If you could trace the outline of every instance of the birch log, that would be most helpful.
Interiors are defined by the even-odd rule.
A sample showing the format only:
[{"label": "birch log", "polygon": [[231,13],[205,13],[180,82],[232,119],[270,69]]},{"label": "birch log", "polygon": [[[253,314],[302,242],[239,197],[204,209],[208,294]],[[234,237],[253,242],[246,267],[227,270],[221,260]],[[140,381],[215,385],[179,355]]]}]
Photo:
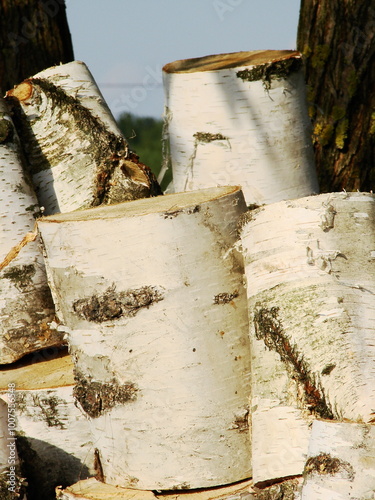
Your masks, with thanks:
[{"label": "birch log", "polygon": [[24,482],[21,476],[16,444],[15,422],[14,407],[14,401],[12,397],[14,388],[8,386],[9,396],[10,401],[9,405],[0,399],[0,496],[1,500],[13,500],[17,498],[26,500]]},{"label": "birch log", "polygon": [[315,500],[319,499],[342,500],[358,499],[365,500],[373,500],[375,489],[375,426],[370,424],[357,424],[349,422],[317,421],[313,424],[307,462],[305,468],[305,480],[302,491],[302,500]]},{"label": "birch log", "polygon": [[15,385],[15,412],[17,419],[17,445],[23,471],[28,478],[28,500],[51,500],[54,496],[55,487],[62,484],[69,485],[95,474],[94,463],[94,449],[86,416],[76,405],[73,395],[74,382],[72,361],[68,354],[62,355],[56,349],[56,355],[45,352],[47,359],[41,359],[43,352],[32,356],[28,363],[20,362],[10,369],[0,370],[0,397],[9,403],[9,384]]},{"label": "birch log", "polygon": [[54,305],[48,285],[39,238],[35,230],[35,218],[40,214],[37,199],[23,170],[19,139],[4,100],[0,100],[0,208],[1,212],[0,237],[0,364],[10,363],[28,353],[42,348],[63,343],[63,335],[59,330],[55,318]]},{"label": "birch log", "polygon": [[215,55],[169,63],[164,68],[166,138],[169,138],[169,151],[173,174],[173,184],[176,192],[220,185],[241,185],[247,204],[261,204],[305,196],[318,192],[318,187],[311,138],[310,122],[307,111],[306,93],[300,53],[293,51],[272,51],[268,50]]},{"label": "birch log", "polygon": [[309,437],[309,424],[312,418],[343,419],[360,422],[372,422],[375,405],[375,353],[374,349],[375,301],[375,195],[363,193],[333,193],[273,204],[247,213],[242,220],[242,242],[245,259],[252,349],[252,390],[253,460],[254,482],[267,480],[273,469],[277,470],[277,476],[301,473],[302,462],[306,456]]},{"label": "birch log", "polygon": [[125,489],[99,482],[95,478],[91,478],[84,481],[81,481],[65,489],[57,488],[57,500],[74,500],[78,499],[83,500],[251,500],[256,498],[252,491],[252,485],[251,481],[240,482],[233,485],[196,492],[186,493],[181,492],[165,493],[161,493],[143,490]]},{"label": "birch log", "polygon": [[79,61],[73,62],[50,68],[39,73],[7,92],[7,96],[12,105],[18,119],[17,123],[21,131],[27,159],[38,199],[46,214],[71,211],[76,209],[140,198],[161,194],[160,189],[151,171],[139,161],[138,156],[128,151],[128,146],[104,100],[91,74],[85,64]]},{"label": "birch log", "polygon": [[76,369],[76,397],[90,418],[94,442],[100,456],[105,482],[116,485],[146,489],[185,489],[211,487],[244,479],[251,476],[248,428],[248,402],[250,379],[247,307],[243,283],[242,257],[234,246],[237,240],[236,221],[246,208],[242,192],[236,187],[225,187],[142,200],[42,218],[38,223],[46,250],[46,263],[57,308],[70,330],[69,341]]}]

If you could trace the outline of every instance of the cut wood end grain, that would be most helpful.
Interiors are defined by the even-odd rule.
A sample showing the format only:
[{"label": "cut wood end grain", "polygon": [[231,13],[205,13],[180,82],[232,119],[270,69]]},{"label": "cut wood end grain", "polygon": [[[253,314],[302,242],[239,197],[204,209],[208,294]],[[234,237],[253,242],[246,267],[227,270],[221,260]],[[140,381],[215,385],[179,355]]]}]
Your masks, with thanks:
[{"label": "cut wood end grain", "polygon": [[10,383],[17,383],[17,390],[25,390],[48,389],[65,386],[73,385],[75,384],[72,361],[70,356],[66,353],[66,349],[56,348],[49,348],[49,349],[31,354],[25,359],[11,365],[11,367],[8,365],[0,369],[0,393],[7,391]]},{"label": "cut wood end grain", "polygon": [[33,88],[32,84],[30,80],[26,80],[24,81],[18,85],[16,85],[13,89],[9,90],[6,94],[7,97],[11,97],[16,99],[19,101],[24,101],[28,99],[32,96]]},{"label": "cut wood end grain", "polygon": [[243,481],[235,484],[205,490],[186,492],[169,492],[159,493],[150,491],[142,490],[129,489],[112,486],[108,484],[101,483],[94,478],[90,478],[79,482],[63,490],[60,486],[56,490],[56,498],[60,500],[80,499],[91,500],[171,500],[226,500],[237,499],[249,500],[253,498],[252,489],[252,480]]},{"label": "cut wood end grain", "polygon": [[83,210],[78,210],[73,212],[56,214],[40,218],[37,223],[50,223],[80,221],[100,219],[114,219],[120,217],[128,217],[141,216],[153,213],[163,213],[165,217],[175,217],[183,212],[189,213],[194,213],[194,210],[199,210],[199,204],[215,200],[225,196],[241,192],[240,186],[224,186],[218,187],[166,195],[153,198],[147,198],[105,206],[100,206]]},{"label": "cut wood end grain", "polygon": [[301,57],[301,53],[293,50],[260,50],[256,51],[245,51],[232,53],[212,55],[189,59],[179,60],[166,64],[163,68],[164,73],[189,73],[207,71],[213,71],[238,67],[241,66],[255,66],[274,62],[292,58]]}]

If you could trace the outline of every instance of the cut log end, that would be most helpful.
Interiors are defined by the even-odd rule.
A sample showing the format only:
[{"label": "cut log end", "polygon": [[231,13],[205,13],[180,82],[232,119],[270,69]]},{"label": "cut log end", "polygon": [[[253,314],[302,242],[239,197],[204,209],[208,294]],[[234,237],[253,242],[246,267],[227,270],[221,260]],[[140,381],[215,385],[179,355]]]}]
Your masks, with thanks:
[{"label": "cut log end", "polygon": [[165,218],[172,218],[177,216],[181,213],[194,213],[194,210],[199,210],[199,204],[217,199],[227,195],[238,193],[242,195],[240,187],[236,186],[225,186],[167,195],[151,199],[149,198],[136,200],[129,203],[126,202],[107,206],[100,206],[84,210],[78,210],[73,212],[56,214],[46,217],[40,218],[39,222],[48,223],[91,220],[96,219],[113,219],[120,216],[131,217],[135,216],[161,212]]},{"label": "cut log end", "polygon": [[31,97],[33,92],[33,88],[32,84],[30,80],[26,80],[21,83],[10,90],[6,93],[6,97],[13,98],[19,101],[25,101]]},{"label": "cut log end", "polygon": [[218,54],[183,60],[179,60],[166,64],[163,68],[164,73],[190,73],[206,71],[213,71],[232,68],[242,66],[257,66],[271,63],[291,58],[301,58],[301,52],[290,50],[259,50],[257,51],[246,51],[224,54]]}]

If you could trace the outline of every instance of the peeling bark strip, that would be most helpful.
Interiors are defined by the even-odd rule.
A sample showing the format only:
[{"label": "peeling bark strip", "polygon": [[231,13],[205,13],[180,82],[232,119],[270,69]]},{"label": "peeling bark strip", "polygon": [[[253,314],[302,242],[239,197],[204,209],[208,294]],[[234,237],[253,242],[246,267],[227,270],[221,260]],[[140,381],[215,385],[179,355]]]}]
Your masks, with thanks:
[{"label": "peeling bark strip", "polygon": [[154,303],[163,300],[162,294],[154,287],[150,286],[146,286],[136,289],[120,292],[116,292],[114,284],[104,294],[97,296],[95,295],[88,298],[79,299],[73,303],[72,307],[75,313],[86,320],[98,323],[119,318],[123,316],[130,317],[135,316],[140,309],[149,307]]},{"label": "peeling bark strip", "polygon": [[[90,73],[83,63],[75,61],[71,63],[50,68],[25,81],[7,93],[7,99],[12,104],[23,138],[23,143],[30,170],[40,204],[45,207],[45,214],[60,212],[66,212],[80,208],[120,202],[162,194],[159,185],[149,168],[142,164],[134,153],[129,152],[127,142],[119,130]],[[76,161],[71,162],[72,156]]]},{"label": "peeling bark strip", "polygon": [[[247,428],[247,412],[250,390],[250,367],[247,304],[243,281],[243,262],[236,245],[238,237],[235,224],[247,207],[240,188],[231,186],[175,194],[44,217],[37,222],[45,248],[51,288],[62,319],[69,330],[69,346],[77,374],[76,397],[87,414],[95,445],[99,452],[106,482],[123,487],[150,490],[195,489],[233,483],[251,477],[251,445]],[[214,394],[215,397],[202,398],[202,394]]]},{"label": "peeling bark strip", "polygon": [[270,309],[263,308],[257,303],[254,313],[254,319],[255,335],[258,340],[263,340],[268,349],[276,351],[279,355],[281,359],[293,372],[293,376],[303,388],[303,397],[308,410],[320,418],[333,419],[334,417],[332,410],[326,399],[323,388],[321,386],[320,382],[316,381],[316,377],[298,350],[296,345],[292,345],[290,339],[285,333],[279,315],[279,308],[273,307]]},{"label": "peeling bark strip", "polygon": [[139,390],[136,385],[131,382],[121,385],[114,379],[108,383],[104,383],[88,380],[76,370],[75,376],[76,384],[73,391],[74,396],[80,404],[85,412],[92,418],[96,418],[118,405],[122,405],[136,400],[138,395]]},{"label": "peeling bark strip", "polygon": [[[165,104],[168,114],[165,123],[165,139],[169,141],[169,148],[165,148],[164,162],[170,161],[173,172],[173,188],[175,192],[205,188],[217,185],[241,185],[248,205],[260,205],[286,199],[293,199],[319,192],[311,136],[311,125],[307,109],[306,88],[303,76],[301,53],[293,51],[276,51],[268,50],[215,55],[172,62],[164,66]],[[193,87],[198,88],[200,92],[190,92]]]},{"label": "peeling bark strip", "polygon": [[2,214],[0,226],[0,314],[1,318],[0,335],[0,365],[13,362],[25,355],[41,348],[63,344],[63,334],[57,330],[54,305],[48,286],[43,257],[40,246],[35,220],[40,214],[36,196],[31,187],[29,179],[24,171],[20,142],[5,102],[2,98],[0,104],[0,213]]},{"label": "peeling bark strip", "polygon": [[98,449],[96,448],[95,447],[94,454],[94,468],[96,472],[95,479],[103,483],[105,482],[104,473],[103,475],[103,470],[100,457],[100,453]]}]

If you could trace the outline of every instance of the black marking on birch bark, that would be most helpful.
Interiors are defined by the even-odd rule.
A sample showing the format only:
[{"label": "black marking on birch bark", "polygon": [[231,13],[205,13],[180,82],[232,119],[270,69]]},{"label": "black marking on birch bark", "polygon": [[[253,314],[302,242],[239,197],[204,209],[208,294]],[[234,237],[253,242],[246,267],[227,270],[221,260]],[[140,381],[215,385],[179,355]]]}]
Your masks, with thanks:
[{"label": "black marking on birch bark", "polygon": [[292,73],[297,72],[302,66],[302,58],[289,58],[283,60],[267,63],[243,70],[237,71],[236,76],[244,81],[249,81],[249,82],[261,80],[264,87],[267,91],[271,89],[272,79],[285,79]]},{"label": "black marking on birch bark", "polygon": [[215,295],[213,303],[218,305],[227,304],[233,301],[236,298],[240,295],[236,289],[234,292],[230,293],[225,292]]},{"label": "black marking on birch bark", "polygon": [[59,406],[64,405],[66,401],[54,395],[42,397],[38,394],[32,394],[32,405],[27,397],[27,393],[23,391],[18,391],[16,394],[17,411],[22,415],[26,415],[34,420],[43,421],[47,424],[48,427],[57,427],[61,429],[66,429],[64,422],[60,419]]},{"label": "black marking on birch bark", "polygon": [[0,117],[0,144],[3,144],[12,141],[13,137],[13,128],[12,123],[8,119]]},{"label": "black marking on birch bark", "polygon": [[314,414],[322,418],[329,419],[334,419],[333,412],[325,396],[324,391],[320,383],[316,379],[316,375],[310,371],[308,364],[304,359],[302,354],[298,351],[297,346],[293,345],[283,329],[282,323],[279,317],[279,307],[272,307],[269,309],[261,307],[261,304],[256,303],[254,313],[254,321],[255,335],[257,340],[262,340],[268,349],[278,353],[282,361],[291,369],[293,378],[302,385],[305,403],[308,409]]},{"label": "black marking on birch bark", "polygon": [[121,385],[114,379],[109,383],[97,382],[87,378],[82,374],[75,370],[75,376],[76,384],[73,390],[73,395],[80,404],[83,410],[92,418],[96,418],[118,405],[132,402],[137,399],[139,389],[135,384],[131,382]]},{"label": "black marking on birch bark", "polygon": [[32,279],[36,272],[35,266],[32,264],[28,264],[24,265],[15,266],[9,267],[11,266],[6,267],[2,274],[3,274],[3,278],[9,279],[19,291],[24,292],[33,289],[33,283]]},{"label": "black marking on birch bark", "polygon": [[152,304],[160,301],[164,298],[160,292],[154,287],[150,286],[146,286],[136,289],[132,289],[125,291],[117,292],[114,285],[106,290],[104,294],[100,295],[94,295],[90,297],[76,300],[72,305],[73,311],[80,317],[88,321],[99,323],[106,321],[118,319],[123,316],[128,317],[132,317],[143,308],[149,308]]},{"label": "black marking on birch bark", "polygon": [[301,485],[300,484],[299,476],[291,476],[276,480],[269,481],[261,482],[257,484],[254,488],[255,494],[257,500],[295,500],[296,496],[296,492],[300,489]]},{"label": "black marking on birch bark", "polygon": [[334,475],[343,473],[350,481],[353,481],[355,476],[355,472],[351,464],[338,458],[333,457],[329,454],[320,453],[320,455],[308,458],[305,465],[303,474],[304,476],[309,475],[315,474],[322,475]]},{"label": "black marking on birch bark", "polygon": [[332,205],[328,204],[325,211],[321,216],[321,222],[320,226],[323,231],[327,232],[334,228],[334,223],[335,217],[337,213],[335,209]]},{"label": "black marking on birch bark", "polygon": [[193,136],[198,142],[205,143],[209,143],[218,140],[228,140],[228,137],[224,136],[220,133],[212,134],[214,133],[204,132],[196,132]]},{"label": "black marking on birch bark", "polygon": [[100,482],[105,482],[105,479],[101,462],[99,449],[95,448],[94,453],[94,469],[96,473],[95,476],[96,480]]},{"label": "black marking on birch bark", "polygon": [[37,395],[33,395],[33,403],[36,408],[39,408],[42,420],[46,422],[48,427],[58,427],[61,429],[65,429],[65,425],[60,419],[58,408],[64,401],[56,396],[44,397],[42,398]]}]

